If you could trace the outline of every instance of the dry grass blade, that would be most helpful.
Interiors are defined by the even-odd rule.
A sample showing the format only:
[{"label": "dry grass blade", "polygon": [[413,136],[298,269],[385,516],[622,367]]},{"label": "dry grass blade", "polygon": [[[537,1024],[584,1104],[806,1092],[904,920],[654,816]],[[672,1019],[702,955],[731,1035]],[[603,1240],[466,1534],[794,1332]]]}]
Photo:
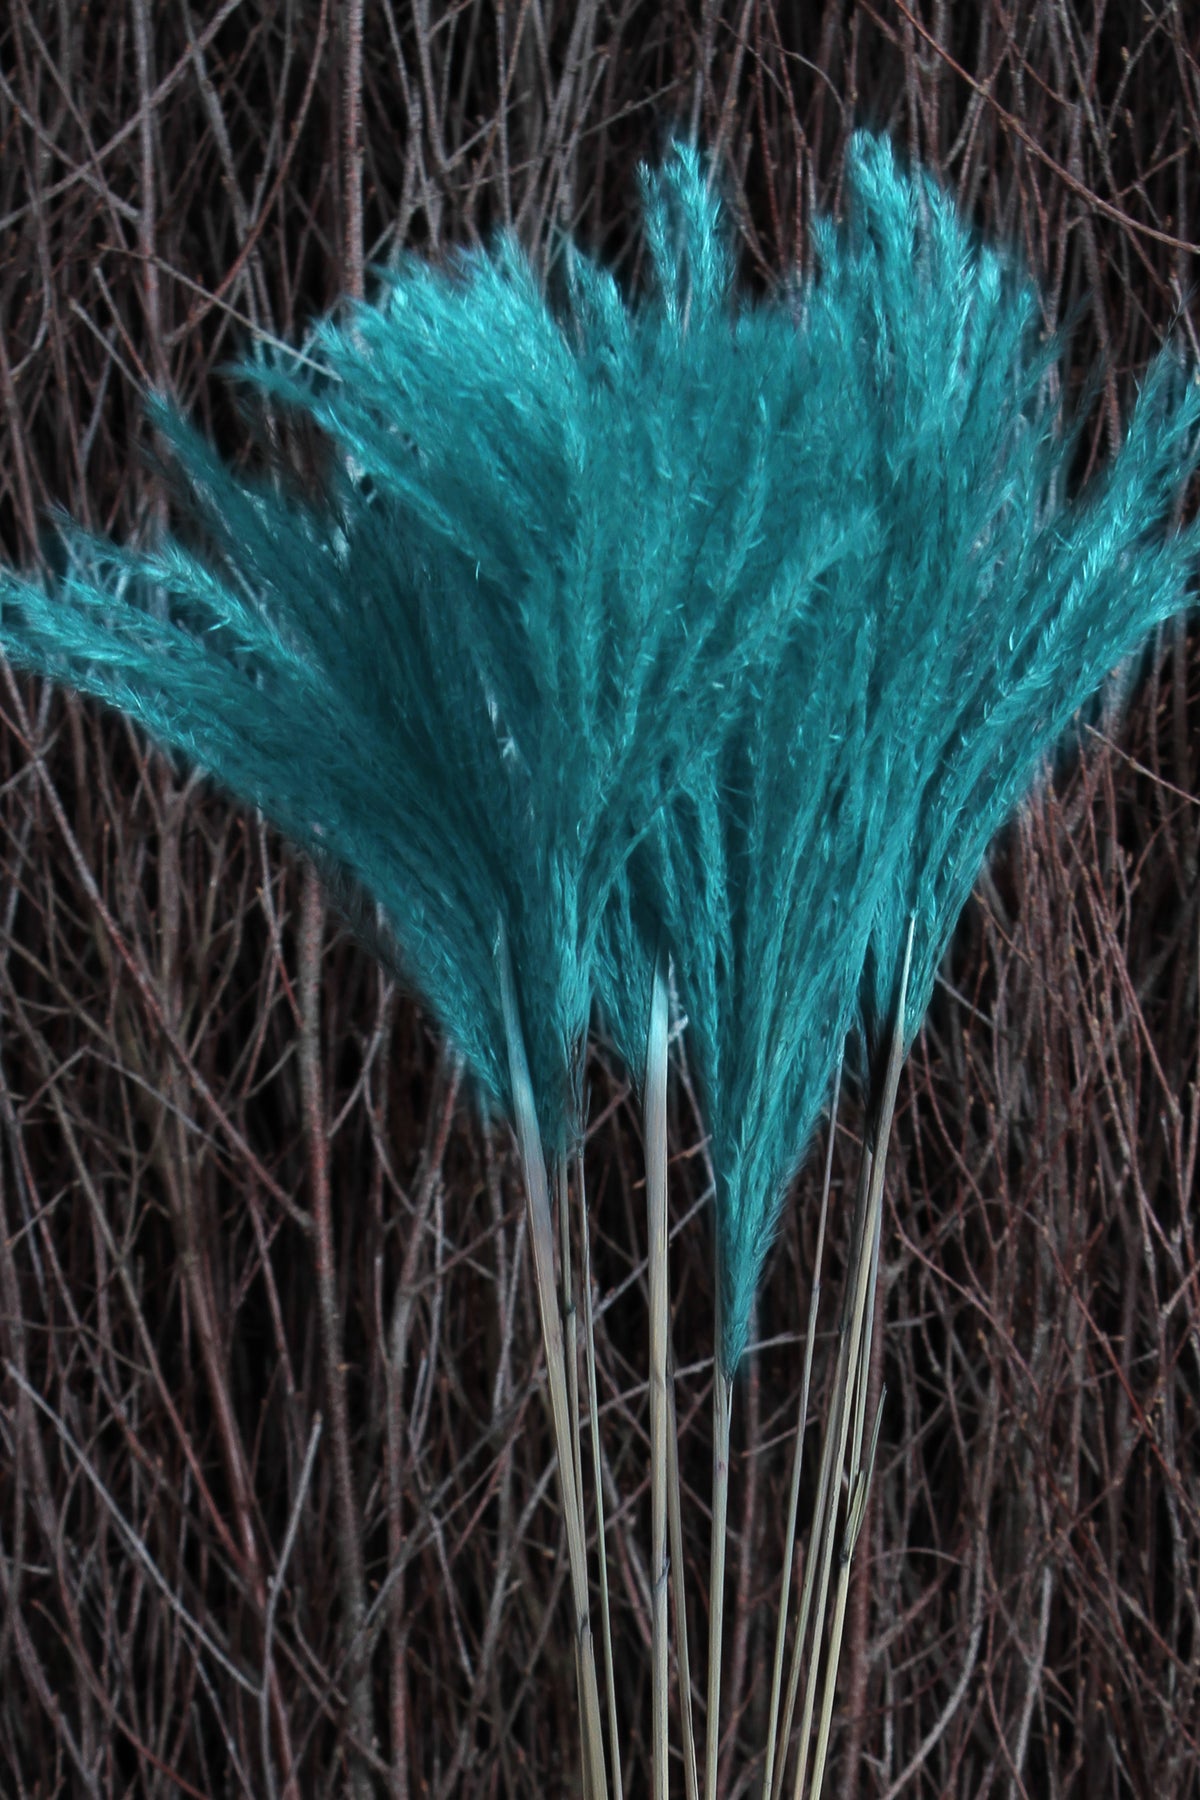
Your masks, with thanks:
[{"label": "dry grass blade", "polygon": [[665,949],[658,947],[653,973],[645,1084],[646,1187],[649,1255],[649,1379],[650,1405],[652,1641],[652,1792],[656,1800],[666,1800],[668,1789],[668,1692],[669,1682],[667,1525],[669,1465],[667,1438],[670,1422],[667,1392],[670,1323],[668,1265],[667,1154],[667,1088],[668,996]]},{"label": "dry grass blade", "polygon": [[706,1713],[704,1800],[715,1800],[719,1757],[726,1548],[733,1377],[726,1373],[718,1357],[713,1364],[713,1426],[712,1505],[709,1604],[708,1669]]},{"label": "dry grass blade", "polygon": [[[571,1220],[568,1156],[564,1150],[555,1156],[553,1166],[559,1236],[560,1315],[562,1320],[567,1377],[576,1508],[581,1521],[586,1515],[583,1480],[583,1454],[579,1388],[579,1351],[578,1312],[572,1275]],[[583,1207],[583,1225],[586,1233],[586,1207]]]},{"label": "dry grass blade", "polygon": [[667,1394],[669,1411],[667,1437],[670,1550],[678,1667],[685,1786],[686,1800],[699,1800],[700,1791],[696,1755],[696,1743],[692,1699],[684,1549],[680,1495],[679,1455],[674,1358],[672,1353],[668,1374]]},{"label": "dry grass blade", "polygon": [[838,1494],[835,1481],[836,1443],[845,1409],[846,1386],[850,1378],[849,1339],[853,1301],[852,1280],[862,1266],[862,1236],[872,1165],[871,1149],[865,1145],[860,1165],[847,1277],[848,1287],[843,1303],[830,1407],[827,1415],[818,1480],[792,1654],[775,1777],[775,1794],[781,1793],[785,1777],[786,1759],[807,1647],[808,1656],[803,1698],[794,1794],[800,1797],[807,1768],[809,1737],[816,1695],[829,1567],[836,1528]]},{"label": "dry grass blade", "polygon": [[[837,1675],[850,1538],[838,1530],[839,1505],[845,1457],[855,1421],[862,1421],[868,1360],[865,1354],[873,1313],[887,1148],[904,1054],[904,1017],[913,935],[910,925],[898,987],[898,1002],[881,1089],[875,1101],[873,1130],[864,1147],[846,1293],[844,1299],[832,1400],[827,1421],[818,1491],[794,1650],[782,1744],[789,1742],[792,1715],[812,1599],[811,1645],[801,1718],[793,1797],[802,1800],[822,1656],[825,1612],[835,1551],[846,1551],[846,1561],[839,1560],[839,1583],[835,1601],[835,1621],[825,1653],[822,1711],[813,1775],[812,1800],[819,1800]],[[851,1502],[857,1502],[859,1442],[851,1475]],[[785,1755],[780,1751],[777,1780],[782,1783]]]},{"label": "dry grass blade", "polygon": [[784,1559],[777,1619],[762,1792],[764,1800],[771,1800],[779,1791],[787,1747],[787,1736],[778,1737],[788,1611],[796,1534],[800,1487],[819,1303],[837,1118],[843,1064],[839,1062],[830,1107],[830,1122],[809,1308],[806,1327],[804,1357],[784,1542]]},{"label": "dry grass blade", "polygon": [[545,1164],[517,1010],[507,944],[501,932],[497,949],[502,1007],[507,1031],[514,1113],[529,1217],[529,1228],[559,1467],[559,1483],[567,1540],[575,1623],[575,1642],[579,1682],[580,1729],[582,1737],[585,1780],[595,1800],[607,1796],[601,1716],[589,1605],[584,1523],[579,1498],[577,1437],[572,1428],[561,1322],[558,1310],[554,1258],[554,1235]]},{"label": "dry grass blade", "polygon": [[589,1430],[597,1512],[597,1548],[602,1640],[606,1681],[607,1720],[614,1800],[623,1800],[623,1778],[619,1733],[608,1569],[606,1512],[603,1487],[591,1274],[590,1237],[585,1194],[582,1158],[579,1167],[579,1199],[581,1250],[581,1279],[583,1295],[589,1410]]}]

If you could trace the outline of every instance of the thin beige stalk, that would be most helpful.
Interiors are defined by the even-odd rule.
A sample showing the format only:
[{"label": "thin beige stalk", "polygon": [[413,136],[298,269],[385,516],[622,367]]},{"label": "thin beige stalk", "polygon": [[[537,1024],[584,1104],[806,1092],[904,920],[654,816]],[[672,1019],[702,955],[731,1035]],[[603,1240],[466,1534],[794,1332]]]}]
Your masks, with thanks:
[{"label": "thin beige stalk", "polygon": [[821,1279],[843,1058],[839,1057],[830,1111],[830,1125],[808,1314],[801,1390],[784,1547],[784,1558],[776,1633],[766,1745],[766,1759],[762,1790],[763,1800],[770,1800],[777,1753],[782,1767],[786,1752],[786,1741],[776,1747],[782,1688],[787,1620],[812,1369],[821,1286]]},{"label": "thin beige stalk", "polygon": [[554,1175],[560,1246],[560,1303],[567,1374],[576,1500],[581,1520],[586,1518],[582,1465],[582,1436],[579,1392],[578,1314],[573,1289],[570,1220],[568,1156],[565,1150],[555,1156]]},{"label": "thin beige stalk", "polygon": [[649,1380],[652,1525],[651,1568],[652,1635],[652,1793],[655,1800],[668,1800],[668,1707],[669,1685],[667,1515],[668,1464],[667,1437],[669,1415],[667,1388],[669,1326],[667,1188],[667,1069],[668,1001],[665,952],[660,945],[653,971],[644,1100],[649,1281]]},{"label": "thin beige stalk", "polygon": [[[836,1517],[834,1478],[834,1446],[837,1441],[840,1406],[848,1376],[847,1352],[849,1297],[843,1299],[831,1413],[823,1439],[817,1491],[810,1528],[810,1539],[789,1673],[788,1691],[774,1776],[773,1800],[778,1800],[784,1782],[787,1747],[791,1741],[794,1712],[806,1644],[812,1644],[805,1684],[804,1723],[801,1731],[795,1793],[801,1793],[807,1762],[808,1732],[813,1708],[826,1596],[825,1581],[818,1587],[818,1579],[827,1571],[823,1548],[832,1539]],[[851,1253],[846,1279],[850,1285],[858,1262],[869,1187],[871,1160],[869,1148],[865,1148],[857,1182]],[[816,1624],[809,1630],[816,1594]]]},{"label": "thin beige stalk", "polygon": [[[833,1401],[820,1447],[820,1464],[817,1473],[817,1498],[813,1503],[801,1595],[801,1612],[796,1620],[788,1682],[788,1691],[779,1738],[779,1756],[775,1761],[774,1800],[782,1794],[788,1747],[792,1739],[792,1724],[806,1646],[812,1641],[804,1687],[806,1702],[817,1677],[820,1641],[820,1624],[810,1631],[810,1617],[819,1574],[824,1562],[821,1549],[833,1527],[829,1518],[829,1497],[833,1488],[833,1445],[837,1436],[838,1399],[844,1383],[849,1289],[857,1266],[856,1253],[867,1208],[867,1191],[871,1185],[871,1148],[864,1147],[855,1185],[855,1219],[851,1228],[851,1253],[847,1267],[847,1293],[842,1300],[842,1317],[838,1323],[837,1367],[833,1379]],[[808,1736],[801,1734],[801,1768],[797,1774],[798,1792],[808,1760]],[[824,1596],[819,1601],[819,1620],[824,1620]]]},{"label": "thin beige stalk", "polygon": [[[865,1380],[862,1351],[869,1310],[873,1318],[874,1298],[872,1279],[877,1272],[877,1248],[887,1147],[904,1052],[903,1024],[913,933],[910,923],[887,1067],[871,1143],[864,1148],[864,1167],[869,1157],[870,1167],[865,1210],[856,1221],[852,1266],[854,1285],[848,1331],[843,1332],[839,1353],[834,1402],[827,1442],[835,1445],[821,1551],[821,1569],[817,1608],[813,1628],[813,1659],[805,1694],[794,1797],[801,1800],[816,1693],[816,1664],[821,1638],[833,1556],[837,1540],[837,1506],[851,1425],[851,1408],[860,1375]],[[826,1667],[822,1719],[831,1711],[840,1633],[836,1645],[832,1639]],[[828,1735],[826,1730],[814,1769],[813,1800],[819,1800]]]},{"label": "thin beige stalk", "polygon": [[[814,1761],[812,1793],[815,1800],[819,1800],[824,1777],[849,1588],[850,1562],[865,1511],[867,1488],[873,1463],[882,1411],[882,1399],[877,1411],[868,1466],[864,1469],[861,1459],[877,1276],[881,1208],[874,1213],[871,1266],[866,1293],[866,1313],[853,1380],[854,1388],[853,1422],[850,1437],[850,1470],[847,1512],[838,1558],[834,1603],[825,1667],[821,1712]],[[877,1143],[872,1170],[883,1168],[887,1153]],[[877,1186],[882,1194],[882,1180]]]},{"label": "thin beige stalk", "polygon": [[555,1280],[554,1234],[546,1168],[517,1005],[509,950],[502,930],[497,945],[502,1010],[505,1024],[517,1142],[522,1166],[540,1319],[546,1359],[551,1412],[559,1464],[559,1480],[574,1604],[577,1679],[580,1697],[585,1789],[594,1800],[606,1800],[607,1783],[593,1639],[590,1620],[584,1525],[578,1496],[562,1329]]},{"label": "thin beige stalk", "polygon": [[854,1279],[850,1312],[840,1343],[832,1414],[828,1426],[827,1445],[831,1451],[819,1550],[815,1541],[809,1556],[817,1556],[820,1567],[811,1636],[812,1653],[801,1721],[798,1765],[794,1790],[795,1800],[800,1800],[807,1766],[809,1741],[817,1691],[817,1674],[834,1553],[838,1542],[837,1521],[842,1475],[845,1465],[871,1260],[868,1237],[865,1230],[857,1234],[852,1269]]},{"label": "thin beige stalk", "polygon": [[599,1431],[599,1409],[595,1354],[594,1321],[591,1293],[590,1248],[582,1157],[578,1165],[578,1188],[581,1236],[581,1283],[583,1298],[591,1447],[597,1510],[597,1540],[600,1590],[602,1641],[606,1680],[607,1714],[614,1800],[623,1800],[623,1782],[616,1702],[606,1546],[606,1526]]},{"label": "thin beige stalk", "polygon": [[904,1052],[903,1021],[912,939],[910,926],[897,1012],[874,1140],[867,1224],[870,1247],[869,1267],[860,1316],[855,1321],[859,1336],[854,1351],[854,1413],[849,1502],[838,1564],[838,1574],[813,1775],[813,1800],[820,1800],[828,1750],[837,1672],[849,1588],[850,1562],[864,1516],[882,1412],[882,1398],[875,1419],[868,1462],[864,1468],[861,1458],[874,1317],[887,1149]]},{"label": "thin beige stalk", "polygon": [[[883,1389],[878,1405],[866,1464],[858,1466],[852,1478],[850,1498],[839,1559],[837,1582],[813,1775],[812,1800],[820,1800],[826,1764],[836,1686],[836,1680],[848,1598],[851,1562],[865,1514],[867,1497],[873,1471],[886,1389]],[[860,1386],[865,1387],[868,1369],[866,1363],[859,1370]]]},{"label": "thin beige stalk", "polygon": [[[868,1286],[868,1309],[866,1314],[855,1381],[855,1400],[851,1442],[851,1484],[859,1467],[864,1436],[871,1356],[876,1308],[875,1302],[882,1221],[882,1203],[875,1213],[873,1223],[872,1258]],[[877,1147],[874,1164],[886,1163],[886,1145],[881,1153]],[[879,1191],[882,1199],[882,1179]]]},{"label": "thin beige stalk", "polygon": [[672,1587],[678,1667],[686,1800],[699,1800],[699,1784],[692,1696],[686,1601],[686,1582],[681,1513],[680,1478],[678,1456],[678,1425],[674,1383],[675,1371],[673,1349],[668,1337],[668,1374],[667,1397],[669,1410],[667,1440],[669,1467],[668,1493]]},{"label": "thin beige stalk", "polygon": [[712,1527],[710,1567],[710,1615],[705,1764],[705,1800],[715,1800],[718,1768],[725,1565],[732,1399],[732,1378],[724,1372],[721,1362],[721,1337],[718,1306],[717,1348],[714,1363]]}]

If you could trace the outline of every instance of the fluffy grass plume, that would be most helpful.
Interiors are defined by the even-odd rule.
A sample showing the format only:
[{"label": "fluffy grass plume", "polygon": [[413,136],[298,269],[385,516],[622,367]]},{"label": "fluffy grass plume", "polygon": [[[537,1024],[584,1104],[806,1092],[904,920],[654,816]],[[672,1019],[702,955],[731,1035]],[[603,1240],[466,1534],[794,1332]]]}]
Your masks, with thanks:
[{"label": "fluffy grass plume", "polygon": [[343,899],[381,908],[396,963],[460,1048],[486,1093],[512,1115],[493,947],[506,936],[543,1136],[553,1149],[576,1134],[596,940],[614,879],[697,749],[718,734],[743,669],[760,662],[846,531],[846,515],[821,486],[819,449],[788,432],[795,395],[773,366],[774,340],[747,337],[732,356],[727,309],[732,269],[697,157],[678,149],[662,174],[642,180],[653,284],[645,304],[627,307],[609,274],[572,255],[565,304],[553,311],[515,241],[440,270],[411,259],[387,279],[377,301],[319,325],[303,357],[240,369],[252,389],[320,427],[336,451],[316,499],[238,477],[161,401],[152,410],[182,472],[190,542],[129,551],[68,534],[71,571],[52,594],[10,578],[0,591],[0,647],[13,659],[132,715],[157,743],[185,754],[316,858]]},{"label": "fluffy grass plume", "polygon": [[[917,1031],[945,945],[994,832],[1023,795],[1072,714],[1116,663],[1180,603],[1196,535],[1163,528],[1196,456],[1200,393],[1167,353],[1148,374],[1122,451],[1092,496],[1065,501],[1071,439],[1046,393],[1057,347],[1041,342],[1035,291],[1001,256],[980,246],[930,179],[898,169],[887,141],[857,134],[847,154],[848,223],[815,225],[819,273],[791,302],[739,307],[716,204],[696,156],[681,148],[642,188],[653,291],[631,308],[608,273],[573,255],[557,311],[512,240],[441,270],[407,261],[374,302],[319,326],[304,359],[243,367],[248,383],[322,427],[338,452],[316,500],[236,477],[162,404],[155,414],[187,476],[198,544],[132,552],[73,538],[71,571],[52,596],[10,579],[0,595],[0,643],[13,659],[120,707],[267,817],[383,911],[401,964],[495,1101],[511,1110],[494,945],[507,938],[542,1133],[557,1148],[578,1129],[581,1053],[596,978],[618,1048],[641,1072],[652,940],[664,931],[675,963],[713,1143],[725,1367],[741,1358],[763,1260],[858,1007],[873,1041],[886,1035],[909,915],[917,919],[904,1035]],[[631,888],[615,885],[637,845]]]},{"label": "fluffy grass plume", "polygon": [[[712,1143],[724,1367],[731,1374],[747,1344],[753,1299],[788,1186],[812,1135],[845,1034],[860,1017],[874,1054],[891,1032],[910,917],[914,922],[911,970],[901,1029],[906,1047],[919,1029],[948,940],[996,831],[1024,796],[1076,710],[1157,623],[1180,607],[1197,548],[1196,530],[1169,532],[1170,515],[1199,459],[1200,391],[1168,351],[1148,371],[1121,453],[1081,502],[1065,498],[1074,437],[1050,395],[1059,346],[1044,336],[1035,289],[1004,257],[980,245],[931,178],[899,169],[888,141],[858,133],[847,151],[847,222],[816,222],[817,272],[795,306],[759,309],[749,328],[775,341],[775,384],[796,396],[788,430],[820,448],[825,486],[857,519],[853,540],[826,567],[772,676],[745,682],[742,709],[714,757],[699,763],[632,866],[644,913],[661,921],[671,946]],[[612,940],[628,945],[637,907],[624,901]]]},{"label": "fluffy grass plume", "polygon": [[880,679],[869,705],[897,753],[887,768],[865,760],[864,779],[888,781],[890,804],[910,820],[873,934],[863,1009],[869,1037],[877,1045],[889,1030],[909,916],[916,920],[903,1030],[907,1046],[919,1030],[945,949],[995,834],[1028,792],[1077,710],[1094,696],[1111,670],[1182,604],[1198,544],[1196,528],[1169,530],[1185,485],[1200,461],[1200,389],[1173,349],[1162,353],[1144,377],[1124,441],[1112,464],[1078,501],[1068,499],[1069,471],[1081,421],[1065,422],[1050,381],[1061,347],[1045,333],[1034,286],[1009,260],[978,243],[930,176],[900,171],[888,141],[858,135],[847,162],[850,218],[842,233],[822,219],[815,230],[820,275],[810,295],[810,327],[842,350],[845,479],[852,492],[862,482],[874,503],[881,549],[877,580],[864,602],[877,620]]}]

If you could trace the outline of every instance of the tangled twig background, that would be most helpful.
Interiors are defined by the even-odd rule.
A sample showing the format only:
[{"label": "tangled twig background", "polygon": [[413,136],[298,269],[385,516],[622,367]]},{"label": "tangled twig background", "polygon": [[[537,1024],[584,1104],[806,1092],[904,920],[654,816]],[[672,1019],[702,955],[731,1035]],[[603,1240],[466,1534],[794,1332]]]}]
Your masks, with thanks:
[{"label": "tangled twig background", "polygon": [[[510,1147],[482,1134],[416,1013],[322,913],[314,889],[268,834],[168,767],[119,722],[0,672],[0,1789],[22,1794],[336,1792],[354,1722],[370,1717],[379,1792],[555,1794],[574,1776],[575,1700],[537,1323]],[[840,5],[653,7],[233,3],[207,8],[16,3],[0,33],[0,536],[9,559],[52,554],[49,505],[117,535],[152,533],[169,501],[140,456],[143,387],[164,387],[232,452],[244,441],[217,368],[256,336],[286,341],[403,244],[433,253],[511,222],[550,269],[562,226],[639,281],[633,166],[682,130],[725,156],[746,279],[764,286],[798,257],[817,201],[832,204],[851,126],[880,125],[936,172],[988,234],[1020,245],[1057,320],[1082,301],[1078,375],[1104,362],[1078,474],[1112,452],[1130,384],[1174,319],[1194,350],[1200,156],[1200,37],[1182,5],[1071,6]],[[834,1768],[844,1794],[1196,1795],[1200,1787],[1200,1287],[1193,1230],[1200,1099],[1200,657],[1184,625],[1166,631],[1116,737],[1101,726],[1008,837],[967,918],[903,1083],[891,1171],[875,1375],[890,1395],[852,1604]],[[643,1765],[649,1705],[641,1154],[629,1097],[598,1062],[590,1069],[592,1248],[614,1612],[631,1769]],[[733,1473],[723,1793],[754,1786],[811,1260],[813,1170],[789,1207],[744,1375]],[[711,1298],[703,1147],[693,1110],[681,1102],[671,1135],[680,1421],[697,1612],[706,1587]],[[367,1633],[348,1647],[338,1570],[360,1564]],[[320,1309],[335,1308],[344,1361],[326,1367]],[[834,1146],[834,1215],[856,1162]]]}]

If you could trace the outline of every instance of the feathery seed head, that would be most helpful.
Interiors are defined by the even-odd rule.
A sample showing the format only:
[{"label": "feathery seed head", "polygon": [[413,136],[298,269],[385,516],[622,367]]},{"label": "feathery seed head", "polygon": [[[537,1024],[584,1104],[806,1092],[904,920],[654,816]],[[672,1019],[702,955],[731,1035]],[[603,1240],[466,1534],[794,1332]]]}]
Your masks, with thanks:
[{"label": "feathery seed head", "polygon": [[317,859],[339,894],[381,909],[383,947],[436,1013],[492,1101],[512,1112],[495,946],[506,942],[542,1133],[558,1149],[580,1129],[582,1047],[594,994],[620,1052],[641,1079],[654,947],[670,946],[713,1150],[724,1369],[732,1372],[748,1340],[754,1295],[787,1188],[821,1111],[845,1034],[860,1019],[873,1043],[890,1030],[909,918],[916,926],[903,1036],[918,1030],[947,941],[989,844],[1081,702],[1181,599],[1197,535],[1164,530],[1183,483],[1199,462],[1200,392],[1167,353],[1150,370],[1115,465],[1083,504],[1064,498],[1072,437],[1051,398],[1058,345],[1041,337],[1038,295],[1007,259],[979,244],[930,177],[901,170],[887,141],[857,133],[847,153],[847,221],[813,226],[819,272],[793,306],[738,304],[717,201],[697,155],[682,147],[641,185],[653,291],[630,307],[607,272],[573,256],[564,310],[552,311],[523,252],[511,239],[444,272],[407,260],[374,302],[318,325],[305,357],[244,366],[251,388],[322,429],[336,454],[315,499],[238,478],[166,407],[155,415],[185,474],[201,547],[123,551],[74,535],[71,568],[52,599],[15,578],[0,584],[0,644],[16,660],[119,706],[265,814]]},{"label": "feathery seed head", "polygon": [[384,912],[393,960],[434,1010],[495,1103],[511,1102],[493,948],[504,930],[541,1124],[552,1147],[578,1129],[580,1055],[589,1015],[597,939],[613,882],[693,757],[718,734],[744,669],[759,666],[843,527],[825,520],[796,547],[780,527],[798,490],[815,490],[816,456],[772,486],[770,464],[799,376],[780,383],[761,338],[739,354],[728,300],[732,268],[698,158],[683,149],[644,188],[656,289],[642,306],[625,307],[608,275],[575,258],[565,316],[553,314],[521,249],[509,239],[445,272],[406,260],[376,300],[318,325],[303,357],[247,362],[241,376],[261,397],[319,425],[335,453],[320,493],[308,499],[234,476],[166,406],[154,413],[184,475],[196,543],[125,552],[73,536],[71,573],[51,598],[19,580],[5,581],[0,640],[15,660],[127,710],[158,743],[184,752],[313,855],[344,899],[362,891]]},{"label": "feathery seed head", "polygon": [[[1059,346],[1040,337],[1037,293],[1006,259],[980,245],[929,177],[900,171],[888,142],[859,133],[848,148],[846,223],[816,222],[819,272],[803,296],[798,331],[778,308],[760,308],[745,332],[773,343],[770,399],[789,421],[771,452],[796,467],[795,445],[816,446],[821,482],[857,520],[807,588],[780,668],[663,815],[643,857],[631,866],[668,933],[712,1145],[724,1368],[731,1374],[747,1344],[753,1299],[788,1186],[825,1100],[842,1040],[859,1011],[873,1045],[891,1030],[910,916],[916,926],[902,1033],[908,1044],[920,1025],[949,936],[995,831],[1022,797],[1075,710],[1155,622],[1180,606],[1196,534],[1163,535],[1170,508],[1199,458],[1200,389],[1179,383],[1169,352],[1150,371],[1123,450],[1095,500],[1069,508],[1062,499],[1071,444],[1049,395]],[[794,556],[821,518],[772,515],[768,498],[761,515]],[[786,486],[788,472],[773,463],[766,485]]]}]

